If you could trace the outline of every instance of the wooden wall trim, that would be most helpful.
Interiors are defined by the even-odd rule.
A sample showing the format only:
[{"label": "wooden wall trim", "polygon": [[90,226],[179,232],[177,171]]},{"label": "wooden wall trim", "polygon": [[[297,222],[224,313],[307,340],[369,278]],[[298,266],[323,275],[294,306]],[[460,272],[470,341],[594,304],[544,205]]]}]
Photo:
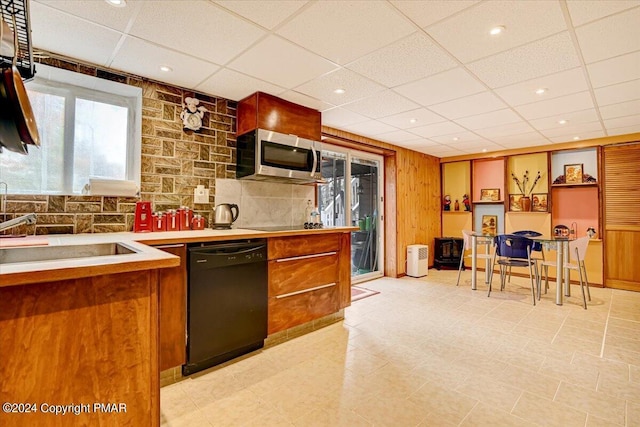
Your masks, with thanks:
[{"label": "wooden wall trim", "polygon": [[484,159],[505,156],[511,156],[521,154],[530,154],[544,152],[550,152],[564,150],[586,148],[609,145],[636,142],[640,141],[640,133],[631,133],[633,134],[620,135],[581,141],[577,141],[555,144],[551,144],[533,147],[529,147],[507,150],[485,153],[480,153],[442,158],[439,160],[444,163],[466,160]]}]

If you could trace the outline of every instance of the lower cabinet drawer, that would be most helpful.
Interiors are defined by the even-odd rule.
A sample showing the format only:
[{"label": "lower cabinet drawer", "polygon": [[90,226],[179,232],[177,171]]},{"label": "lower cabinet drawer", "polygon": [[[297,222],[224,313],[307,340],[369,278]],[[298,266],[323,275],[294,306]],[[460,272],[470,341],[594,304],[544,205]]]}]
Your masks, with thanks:
[{"label": "lower cabinet drawer", "polygon": [[268,333],[270,334],[290,328],[313,320],[334,313],[339,310],[339,301],[338,284],[332,284],[330,286],[286,296],[276,297],[269,298],[268,313]]},{"label": "lower cabinet drawer", "polygon": [[271,260],[268,265],[269,277],[269,296],[272,297],[315,287],[319,285],[330,283],[334,283],[339,281],[339,262],[338,253],[334,252],[324,254],[320,254],[316,255],[312,258]]}]

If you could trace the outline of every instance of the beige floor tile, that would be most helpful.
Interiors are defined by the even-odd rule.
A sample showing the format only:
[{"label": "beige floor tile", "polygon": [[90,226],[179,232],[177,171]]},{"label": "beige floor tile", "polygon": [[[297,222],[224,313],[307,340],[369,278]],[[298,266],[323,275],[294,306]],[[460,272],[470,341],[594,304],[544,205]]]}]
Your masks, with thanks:
[{"label": "beige floor tile", "polygon": [[611,345],[608,345],[606,340],[605,343],[603,357],[611,359],[616,360],[633,365],[640,366],[640,352],[630,351]]},{"label": "beige floor tile", "polygon": [[627,401],[627,415],[626,426],[629,427],[636,426],[640,426],[640,403],[630,402],[632,401]]},{"label": "beige floor tile", "polygon": [[174,419],[166,419],[161,414],[161,427],[192,427],[196,426],[201,427],[213,427],[206,418],[202,412],[198,411],[193,411]]},{"label": "beige floor tile", "polygon": [[640,334],[637,334],[635,338],[633,337],[621,337],[612,333],[608,333],[606,340],[606,345],[616,347],[624,350],[636,352],[640,353]]},{"label": "beige floor tile", "polygon": [[549,342],[543,340],[531,339],[525,348],[526,351],[530,351],[532,353],[544,356],[553,360],[570,362],[573,358],[575,350],[566,347],[564,344],[560,345],[555,345]]},{"label": "beige floor tile", "polygon": [[488,371],[486,375],[473,375],[466,379],[463,384],[456,388],[457,391],[472,398],[481,402],[487,406],[505,411],[507,413],[511,411],[523,390],[520,388],[512,387],[494,379],[491,375],[492,371]]},{"label": "beige floor tile", "polygon": [[563,337],[571,339],[576,339],[590,341],[594,341],[600,345],[604,337],[604,328],[597,330],[589,329],[588,327],[576,326],[572,326],[565,323],[559,331],[558,334],[559,337]]},{"label": "beige floor tile", "polygon": [[609,328],[614,327],[619,327],[633,330],[638,331],[640,331],[640,322],[630,321],[628,320],[611,317],[609,320],[608,326]]},{"label": "beige floor tile", "polygon": [[578,351],[596,356],[599,356],[602,350],[602,342],[585,340],[577,338],[572,338],[558,334],[554,339],[552,344],[554,348],[564,350],[568,353],[571,352]]},{"label": "beige floor tile", "polygon": [[635,403],[640,403],[640,383],[622,380],[605,376],[601,376],[599,379],[597,391],[622,399],[626,399],[634,402]]},{"label": "beige floor tile", "polygon": [[249,422],[258,417],[263,416],[275,409],[257,397],[250,391],[246,389],[216,401],[202,408],[200,411],[212,426],[235,426],[242,425]]},{"label": "beige floor tile", "polygon": [[503,383],[513,387],[527,391],[536,395],[551,399],[553,398],[560,384],[561,380],[553,377],[547,376],[539,372],[529,370],[510,365],[503,370],[495,372],[495,378]]},{"label": "beige floor tile", "polygon": [[374,397],[362,402],[354,410],[355,413],[375,426],[388,426],[392,427],[403,426],[417,426],[421,421],[425,419],[428,413],[426,408],[408,399],[378,397]]},{"label": "beige floor tile", "polygon": [[[253,418],[248,421],[241,424],[242,427],[266,427],[270,426],[285,427],[293,427],[294,425],[288,418],[274,409],[267,412],[259,415]],[[195,425],[192,427],[196,427]]]},{"label": "beige floor tile", "polygon": [[165,420],[171,420],[179,418],[187,414],[197,411],[199,409],[184,390],[182,383],[176,383],[162,388],[160,397],[161,413],[161,418]]},{"label": "beige floor tile", "polygon": [[640,365],[630,365],[630,380],[633,382],[640,383]]},{"label": "beige floor tile", "polygon": [[460,425],[462,427],[492,427],[496,426],[505,427],[533,427],[537,425],[535,424],[513,415],[508,412],[500,410],[493,406],[481,402],[477,404]]},{"label": "beige floor tile", "polygon": [[622,339],[635,340],[639,340],[640,333],[640,329],[634,329],[629,327],[633,322],[625,322],[624,325],[626,326],[622,326],[619,324],[612,324],[608,325],[607,332],[607,338],[612,337]]},{"label": "beige floor tile", "polygon": [[565,382],[583,387],[586,389],[595,391],[598,382],[599,374],[598,370],[586,370],[581,367],[574,364],[563,361],[558,361],[548,358],[547,358],[540,369],[540,372],[553,378],[560,379]]},{"label": "beige floor tile", "polygon": [[451,423],[460,423],[474,407],[478,401],[475,399],[453,390],[441,387],[441,382],[428,382],[407,399],[426,411],[429,415],[428,419],[436,420],[440,420]]},{"label": "beige floor tile", "polygon": [[244,386],[236,380],[236,378],[230,373],[220,371],[211,376],[205,376],[192,379],[187,379],[180,383],[186,395],[192,400],[194,404],[201,408],[208,405],[213,402],[231,395],[242,390]]},{"label": "beige floor tile", "polygon": [[[372,424],[364,418],[350,410],[343,410],[337,411],[319,408],[298,419],[294,424],[297,427],[324,427],[328,426],[343,427],[363,427],[372,426]],[[275,426],[280,424],[262,424],[262,426]]]},{"label": "beige floor tile", "polygon": [[568,427],[570,426],[583,427],[586,421],[586,413],[535,395],[530,393],[524,392],[511,413],[522,418],[541,425],[554,426],[563,426]]},{"label": "beige floor tile", "polygon": [[[607,420],[605,420],[594,415],[588,413],[587,417],[587,421],[585,427],[618,427],[622,425],[621,424],[617,424]],[[622,424],[623,427],[625,425],[623,424]]]},{"label": "beige floor tile", "polygon": [[630,365],[619,361],[607,359],[592,355],[580,352],[576,352],[571,362],[571,364],[586,371],[595,371],[599,373],[599,375],[625,380],[629,378],[629,371]]},{"label": "beige floor tile", "polygon": [[620,425],[624,425],[625,421],[625,400],[617,398],[601,392],[597,392],[575,385],[562,382],[554,401],[593,415],[602,419]]}]

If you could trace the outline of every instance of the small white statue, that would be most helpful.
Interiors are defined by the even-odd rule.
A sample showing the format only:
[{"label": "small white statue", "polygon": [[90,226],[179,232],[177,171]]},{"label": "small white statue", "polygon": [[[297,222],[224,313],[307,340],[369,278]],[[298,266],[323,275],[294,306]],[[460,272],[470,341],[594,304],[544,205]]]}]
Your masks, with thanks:
[{"label": "small white statue", "polygon": [[189,129],[194,131],[198,131],[202,126],[202,120],[207,109],[203,106],[197,107],[200,101],[196,98],[186,97],[185,100],[185,104],[183,104],[183,109],[180,115],[181,120],[183,121],[183,125],[185,129]]}]

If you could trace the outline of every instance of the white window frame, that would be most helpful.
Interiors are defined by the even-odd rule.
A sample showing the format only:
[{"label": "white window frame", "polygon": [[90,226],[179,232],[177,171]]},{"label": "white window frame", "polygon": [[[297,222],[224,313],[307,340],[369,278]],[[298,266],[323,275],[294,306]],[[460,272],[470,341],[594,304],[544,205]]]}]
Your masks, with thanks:
[{"label": "white window frame", "polygon": [[[49,191],[44,194],[77,195],[82,193],[73,191],[73,166],[75,122],[75,105],[78,98],[115,105],[128,108],[127,145],[127,153],[125,179],[129,181],[134,181],[139,189],[141,178],[142,88],[128,85],[45,65],[39,64],[36,69],[37,73],[34,79],[25,84],[27,90],[32,90],[47,94],[57,95],[65,98],[64,152],[63,182],[63,188],[58,191]],[[17,189],[16,194],[28,194]],[[46,145],[46,140],[40,142]],[[90,177],[86,177],[87,183]]]}]

